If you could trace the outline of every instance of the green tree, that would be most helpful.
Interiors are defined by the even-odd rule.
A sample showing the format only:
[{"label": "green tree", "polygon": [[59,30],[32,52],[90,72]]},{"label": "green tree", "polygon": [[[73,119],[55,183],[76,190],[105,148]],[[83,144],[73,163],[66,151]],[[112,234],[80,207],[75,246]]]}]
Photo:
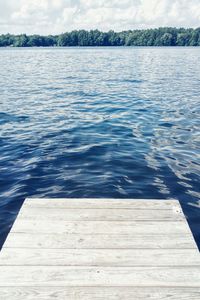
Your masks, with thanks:
[{"label": "green tree", "polygon": [[164,33],[161,38],[161,44],[164,46],[172,46],[173,42],[172,44],[173,38],[173,37],[171,33]]},{"label": "green tree", "polygon": [[190,44],[190,34],[189,36],[188,32],[180,32],[182,33],[178,33],[177,38],[177,42],[175,43],[179,46],[189,46]]},{"label": "green tree", "polygon": [[16,37],[14,41],[14,46],[17,47],[27,47],[28,45],[28,36],[27,38],[26,34],[22,34],[22,35]]},{"label": "green tree", "polygon": [[168,27],[161,28],[141,30],[131,30],[119,32],[115,32],[111,30],[107,32],[102,32],[98,30],[92,30],[88,31],[84,30],[75,30],[71,32],[62,33],[62,34],[53,36],[51,35],[47,36],[33,35],[28,36],[25,34],[18,35],[14,35],[8,34],[0,35],[0,47],[12,46],[19,47],[61,46],[200,46],[200,28],[191,29]]}]

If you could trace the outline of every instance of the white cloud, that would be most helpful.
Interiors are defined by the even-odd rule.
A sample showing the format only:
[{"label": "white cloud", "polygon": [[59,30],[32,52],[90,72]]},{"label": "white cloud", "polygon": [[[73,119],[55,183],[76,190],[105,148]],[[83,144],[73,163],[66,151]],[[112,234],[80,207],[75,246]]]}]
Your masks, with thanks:
[{"label": "white cloud", "polygon": [[42,0],[0,0],[0,33],[25,33],[30,34],[34,33],[47,34],[54,34],[75,29],[98,29],[106,31],[112,29],[117,31],[122,30],[140,28],[158,27],[163,26],[192,27],[200,27],[200,0],[120,0]]}]

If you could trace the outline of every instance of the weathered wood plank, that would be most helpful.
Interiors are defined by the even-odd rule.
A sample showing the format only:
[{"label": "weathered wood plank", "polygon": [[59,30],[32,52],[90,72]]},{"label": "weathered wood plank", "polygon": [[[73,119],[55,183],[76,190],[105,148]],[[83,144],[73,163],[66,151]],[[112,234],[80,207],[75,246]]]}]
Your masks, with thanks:
[{"label": "weathered wood plank", "polygon": [[130,208],[124,209],[88,209],[74,209],[56,208],[50,209],[46,207],[37,208],[37,207],[24,206],[19,213],[18,218],[22,219],[35,220],[44,220],[53,221],[57,220],[62,221],[133,221],[140,220],[163,221],[183,221],[184,217],[183,213],[171,209],[160,210],[158,214],[158,209],[128,209]]},{"label": "weathered wood plank", "polygon": [[84,249],[38,249],[8,248],[4,248],[1,253],[0,266],[8,265],[13,266],[22,265],[26,266],[30,265],[55,266],[130,266],[182,266],[184,261],[184,266],[200,266],[200,261],[199,252],[195,249],[190,250],[182,249],[139,249]]},{"label": "weathered wood plank", "polygon": [[102,221],[61,221],[47,222],[44,220],[36,220],[20,219],[20,218],[16,220],[12,229],[12,232],[18,232],[35,233],[33,234],[42,233],[60,233],[93,234],[104,234],[105,232],[108,234],[118,234],[118,235],[127,233],[132,234],[143,234],[147,232],[153,235],[161,233],[164,234],[171,234],[176,228],[176,233],[181,235],[190,232],[188,227],[185,223],[177,221],[172,222],[152,221]]},{"label": "weathered wood plank", "polygon": [[0,254],[0,294],[3,300],[16,300],[20,299],[33,300],[63,299],[74,300],[107,299],[114,300],[125,299],[178,300],[199,299],[200,293],[200,258],[191,233],[178,202],[174,200],[164,201],[160,200],[80,199],[32,199],[25,202]]},{"label": "weathered wood plank", "polygon": [[26,286],[24,287],[0,287],[0,294],[3,300],[23,300],[21,299],[30,300],[43,300],[52,299],[65,300],[63,299],[72,300],[121,300],[147,300],[145,299],[154,300],[200,300],[200,288],[187,288],[183,287],[179,288],[175,287],[118,287],[66,287],[32,287]]},{"label": "weathered wood plank", "polygon": [[138,209],[151,209],[149,210],[156,209],[172,209],[176,210],[176,209],[180,210],[180,206],[178,200],[161,200],[145,199],[147,200],[141,199],[104,199],[98,198],[100,199],[78,199],[76,198],[72,199],[68,198],[64,199],[46,199],[28,198],[24,203],[24,207],[30,206],[28,207],[35,208],[33,207],[39,208],[43,207],[48,208],[66,208],[64,209],[72,208],[76,208],[80,209],[81,208],[88,209],[92,208],[105,209],[111,208],[112,209],[123,208]]},{"label": "weathered wood plank", "polygon": [[1,266],[0,279],[0,286],[20,286],[24,285],[35,286],[93,286],[110,286],[114,285],[119,286],[161,286],[194,287],[199,287],[200,283],[200,270],[199,266],[195,267],[184,267],[186,266],[178,267],[130,267],[79,267],[57,266],[44,266],[40,267],[36,266]]},{"label": "weathered wood plank", "polygon": [[111,249],[116,248],[121,248],[138,249],[142,248],[151,249],[172,249],[170,248],[179,249],[197,249],[196,245],[190,233],[187,233],[180,235],[175,234],[174,231],[169,234],[162,234],[152,235],[147,233],[135,234],[126,234],[122,235],[114,234],[100,234],[96,235],[84,234],[45,234],[37,233],[39,234],[19,233],[10,233],[4,245],[4,248],[8,247],[19,248],[19,247],[26,248],[58,248],[63,249],[70,248],[86,249],[107,248]]}]

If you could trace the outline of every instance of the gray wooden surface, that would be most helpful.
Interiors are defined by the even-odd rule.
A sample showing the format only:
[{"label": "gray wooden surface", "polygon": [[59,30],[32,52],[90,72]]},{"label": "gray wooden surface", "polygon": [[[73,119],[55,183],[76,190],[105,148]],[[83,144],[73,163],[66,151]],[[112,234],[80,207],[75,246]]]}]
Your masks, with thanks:
[{"label": "gray wooden surface", "polygon": [[22,207],[0,254],[0,299],[7,300],[45,300],[49,299],[86,300],[98,299],[113,300],[139,300],[143,299],[156,300],[200,300],[200,255],[179,204],[176,200],[172,200],[86,199],[27,199]]}]

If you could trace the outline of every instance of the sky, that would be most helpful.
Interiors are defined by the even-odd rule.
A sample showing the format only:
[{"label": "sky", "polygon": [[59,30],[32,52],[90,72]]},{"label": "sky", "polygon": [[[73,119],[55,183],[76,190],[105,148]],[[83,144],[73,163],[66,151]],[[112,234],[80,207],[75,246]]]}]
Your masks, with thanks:
[{"label": "sky", "polygon": [[17,34],[21,33],[32,34],[56,34],[77,29],[97,29],[105,31],[112,30],[118,31],[132,29],[151,28],[168,26],[183,27],[200,27],[200,0],[123,0],[119,1],[115,0],[0,0],[0,33],[8,33]]}]

